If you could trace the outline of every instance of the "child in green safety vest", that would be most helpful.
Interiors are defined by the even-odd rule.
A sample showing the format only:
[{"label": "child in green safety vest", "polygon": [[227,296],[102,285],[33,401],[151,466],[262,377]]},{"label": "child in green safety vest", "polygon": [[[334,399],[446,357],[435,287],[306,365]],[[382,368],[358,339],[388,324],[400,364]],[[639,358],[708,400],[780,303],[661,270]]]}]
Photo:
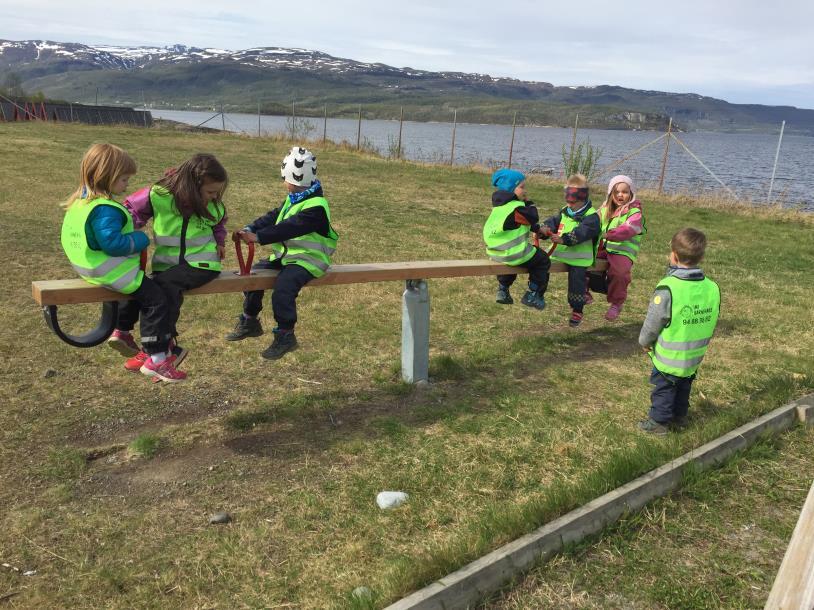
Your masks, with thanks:
[{"label": "child in green safety vest", "polygon": [[706,235],[697,229],[686,228],[676,232],[671,241],[670,266],[666,277],[659,282],[652,297],[638,341],[651,358],[653,365],[650,381],[653,387],[648,418],[639,422],[639,429],[655,435],[666,435],[670,428],[681,429],[687,426],[690,390],[698,368],[704,357],[718,321],[720,305],[720,291],[717,284],[705,276],[699,265],[706,250]]},{"label": "child in green safety vest", "polygon": [[[539,214],[534,202],[527,199],[524,174],[518,171],[506,168],[495,171],[490,182],[496,189],[492,195],[492,210],[483,228],[483,237],[490,260],[503,263],[511,267],[524,267],[529,273],[528,289],[521,300],[521,304],[540,310],[545,308],[544,296],[548,286],[550,262],[548,255],[538,247],[529,242],[530,233],[539,231]],[[502,304],[512,304],[513,300],[509,291],[517,276],[516,272],[497,275],[498,285],[496,302]]]},{"label": "child in green safety vest", "polygon": [[170,333],[167,300],[163,290],[150,278],[145,275],[140,263],[141,253],[149,246],[149,239],[145,233],[135,230],[133,219],[127,209],[113,198],[126,190],[129,180],[136,172],[136,163],[124,150],[111,144],[94,144],[84,155],[81,164],[79,189],[68,199],[61,235],[62,245],[75,271],[88,282],[130,296],[132,305],[140,315],[141,321],[140,327],[145,357],[139,368],[142,373],[155,379],[170,382],[182,381],[187,375],[175,369],[175,357],[169,351]]},{"label": "child in green safety vest", "polygon": [[551,254],[551,260],[564,263],[568,268],[568,288],[567,299],[572,310],[569,320],[569,325],[575,327],[581,325],[587,292],[587,268],[594,265],[600,228],[599,217],[590,200],[587,179],[580,173],[568,177],[564,192],[566,206],[542,223],[540,234],[542,238],[549,237],[557,246]]},{"label": "child in green safety vest", "polygon": [[[187,355],[187,350],[178,344],[177,324],[183,302],[183,292],[202,286],[216,278],[220,273],[224,256],[227,218],[223,197],[228,185],[228,174],[219,161],[211,154],[197,153],[177,167],[167,171],[155,184],[131,194],[123,203],[132,215],[136,227],[143,227],[151,219],[156,242],[152,262],[153,280],[166,294],[171,342],[170,348],[177,367]],[[139,310],[126,304],[120,308],[116,329],[108,342],[114,348],[131,356],[124,365],[127,370],[138,371],[146,359],[145,351],[139,350],[130,332],[139,316]]]},{"label": "child in green safety vest", "polygon": [[[311,280],[322,276],[327,272],[339,238],[332,226],[328,200],[324,197],[321,183],[317,178],[317,158],[307,149],[295,145],[283,160],[280,172],[286,186],[287,196],[280,206],[265,214],[234,234],[234,238],[247,242],[270,246],[273,253],[270,259],[254,265],[252,269],[273,269],[279,271],[271,299],[273,314],[276,324],[273,343],[260,354],[266,359],[277,360],[298,346],[294,330],[297,319],[296,300],[301,289]],[[243,310],[233,331],[226,335],[226,340],[235,341],[262,335],[263,329],[258,315],[262,309],[263,291],[244,292]]]},{"label": "child in green safety vest", "polygon": [[597,258],[605,258],[608,263],[607,276],[607,298],[609,308],[605,315],[605,319],[612,322],[618,319],[627,297],[627,291],[631,281],[631,271],[640,250],[642,238],[646,231],[642,204],[635,196],[633,182],[627,175],[616,175],[609,181],[607,199],[599,209],[602,228],[602,238]]}]

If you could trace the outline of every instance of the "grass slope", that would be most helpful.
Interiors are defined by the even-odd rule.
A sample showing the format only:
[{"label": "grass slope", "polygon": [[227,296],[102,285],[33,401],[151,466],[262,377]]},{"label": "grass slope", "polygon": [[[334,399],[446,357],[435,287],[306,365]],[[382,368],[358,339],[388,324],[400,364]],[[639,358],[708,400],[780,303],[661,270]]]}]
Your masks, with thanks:
[{"label": "grass slope", "polygon": [[[0,292],[0,345],[7,356],[0,383],[0,552],[0,593],[18,607],[356,607],[368,604],[349,595],[356,586],[368,586],[380,607],[512,538],[814,387],[814,367],[807,351],[814,338],[814,315],[809,303],[814,246],[811,216],[645,197],[649,231],[624,313],[616,325],[604,323],[602,302],[590,306],[582,328],[568,329],[564,276],[553,277],[545,312],[494,304],[494,279],[472,278],[432,281],[431,388],[416,390],[399,381],[400,283],[305,289],[300,297],[299,351],[273,364],[258,356],[271,337],[231,344],[222,340],[240,309],[239,294],[189,298],[180,323],[190,381],[183,386],[154,385],[124,370],[112,349],[76,350],[61,343],[47,330],[30,294],[31,280],[74,276],[59,247],[60,201],[75,188],[79,158],[92,142],[111,141],[131,152],[140,163],[134,189],[198,150],[215,153],[231,173],[227,204],[232,229],[276,206],[283,195],[277,168],[289,142],[235,136],[66,125],[0,124],[0,208],[3,212],[0,246],[7,257]],[[488,175],[480,170],[388,161],[331,145],[314,147],[340,239],[336,263],[483,257],[480,229],[489,209]],[[720,328],[695,386],[690,430],[664,440],[644,438],[633,427],[648,407],[647,363],[635,342],[651,290],[665,269],[668,239],[677,228],[690,225],[706,230],[711,240],[705,270],[723,287],[724,303]],[[532,179],[530,195],[547,215],[561,206],[561,187]],[[395,511],[382,512],[374,505],[375,494],[384,489],[405,490],[411,501]],[[98,314],[97,307],[73,306],[60,311],[69,329],[89,326]],[[224,509],[235,517],[228,526],[208,526],[209,515]]]}]

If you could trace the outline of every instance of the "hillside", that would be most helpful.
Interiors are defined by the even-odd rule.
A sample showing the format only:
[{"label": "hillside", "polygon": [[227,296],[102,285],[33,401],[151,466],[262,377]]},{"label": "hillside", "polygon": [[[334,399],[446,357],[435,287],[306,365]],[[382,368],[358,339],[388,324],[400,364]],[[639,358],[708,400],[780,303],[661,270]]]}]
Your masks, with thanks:
[{"label": "hillside", "polygon": [[786,120],[790,131],[814,134],[814,110],[770,106],[737,104],[694,94],[638,90],[609,85],[590,87],[560,87],[544,82],[534,82],[469,73],[426,71],[344,59],[316,51],[270,47],[231,51],[181,46],[128,48],[39,41],[0,41],[0,83],[16,80],[28,91],[40,91],[51,97],[86,103],[98,102],[136,105],[145,102],[163,107],[208,108],[224,103],[226,109],[256,111],[259,100],[265,113],[287,113],[295,100],[301,115],[321,115],[327,103],[333,115],[356,111],[361,103],[368,118],[394,118],[402,105],[410,118],[417,120],[448,120],[452,109],[462,109],[461,119],[472,122],[507,123],[515,111],[520,123],[569,126],[578,112],[583,126],[625,129],[662,129],[670,115],[681,129],[706,130],[776,130],[781,120]]}]

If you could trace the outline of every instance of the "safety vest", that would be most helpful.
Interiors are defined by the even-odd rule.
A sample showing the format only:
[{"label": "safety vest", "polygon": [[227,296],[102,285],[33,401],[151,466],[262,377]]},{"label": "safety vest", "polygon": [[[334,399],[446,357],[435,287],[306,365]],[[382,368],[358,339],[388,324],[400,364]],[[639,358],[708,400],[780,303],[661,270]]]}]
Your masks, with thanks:
[{"label": "safety vest", "polygon": [[[715,282],[707,278],[697,281],[680,279],[674,276],[668,276],[661,281],[656,290],[667,288],[671,294],[671,318],[669,323],[661,332],[650,354],[655,368],[661,372],[680,377],[689,377],[693,375],[702,361],[714,332],[718,319],[720,307],[720,290]],[[657,294],[654,299],[660,298]]]},{"label": "safety vest", "polygon": [[150,192],[150,200],[153,211],[153,230],[155,234],[155,250],[152,261],[152,271],[163,271],[180,263],[183,244],[183,259],[191,266],[207,270],[220,271],[222,267],[213,231],[213,227],[223,219],[225,212],[223,205],[210,201],[206,206],[214,221],[192,214],[189,218],[185,218],[179,213],[172,194],[161,186],[155,185]]},{"label": "safety vest", "polygon": [[73,202],[66,212],[61,232],[61,240],[62,246],[74,270],[86,281],[92,284],[103,286],[120,293],[131,294],[140,287],[144,274],[140,267],[140,256],[138,252],[125,256],[111,256],[100,250],[91,249],[87,241],[85,229],[90,214],[98,205],[108,205],[121,211],[126,219],[122,230],[122,234],[133,233],[134,226],[131,214],[120,204],[110,199],[98,198],[91,201],[80,199]]},{"label": "safety vest", "polygon": [[293,205],[287,196],[275,223],[276,225],[306,209],[317,207],[323,208],[328,219],[329,233],[327,237],[322,235],[317,232],[313,232],[277,243],[271,244],[273,254],[269,260],[280,260],[283,265],[296,264],[304,268],[317,278],[325,274],[331,263],[331,256],[335,251],[339,237],[331,225],[328,201],[323,197],[315,196],[301,201]]},{"label": "safety vest", "polygon": [[[551,256],[551,260],[562,262],[570,266],[585,267],[589,267],[594,264],[598,242],[598,237],[592,240],[587,240],[578,244],[569,246],[563,244],[559,244],[554,252]],[[588,210],[581,215],[580,219],[570,217],[567,213],[565,207],[561,212],[561,218],[557,233],[563,235],[572,231],[579,226],[581,219],[593,215],[597,213],[596,209],[591,206]]]},{"label": "safety vest", "polygon": [[[644,222],[644,217],[642,214],[642,232],[624,241],[619,242],[608,240],[605,241],[605,248],[610,253],[624,255],[634,262],[636,261],[643,235],[647,232]],[[606,233],[625,223],[629,217],[636,213],[641,213],[641,208],[633,207],[625,214],[614,217],[604,224],[603,233]]]},{"label": "safety vest", "polygon": [[530,229],[529,225],[519,225],[516,229],[504,230],[504,225],[508,217],[514,215],[515,210],[526,205],[523,201],[515,200],[493,208],[483,228],[483,237],[488,255],[491,260],[513,266],[523,265],[533,257],[536,249],[528,240]]}]

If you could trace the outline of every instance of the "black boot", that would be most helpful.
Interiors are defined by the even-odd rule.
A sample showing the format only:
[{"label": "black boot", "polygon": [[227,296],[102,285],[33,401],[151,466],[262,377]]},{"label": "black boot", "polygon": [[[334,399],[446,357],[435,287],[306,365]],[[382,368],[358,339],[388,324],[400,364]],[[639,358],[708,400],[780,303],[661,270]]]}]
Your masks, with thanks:
[{"label": "black boot", "polygon": [[260,320],[257,318],[248,318],[243,315],[238,318],[238,322],[233,331],[229,333],[224,338],[229,341],[236,341],[251,337],[255,337],[263,335],[264,333]]},{"label": "black boot", "polygon": [[274,341],[266,350],[262,352],[262,357],[267,359],[274,360],[279,359],[288,352],[294,350],[298,345],[293,329],[284,331],[276,328],[273,330],[274,336]]}]

